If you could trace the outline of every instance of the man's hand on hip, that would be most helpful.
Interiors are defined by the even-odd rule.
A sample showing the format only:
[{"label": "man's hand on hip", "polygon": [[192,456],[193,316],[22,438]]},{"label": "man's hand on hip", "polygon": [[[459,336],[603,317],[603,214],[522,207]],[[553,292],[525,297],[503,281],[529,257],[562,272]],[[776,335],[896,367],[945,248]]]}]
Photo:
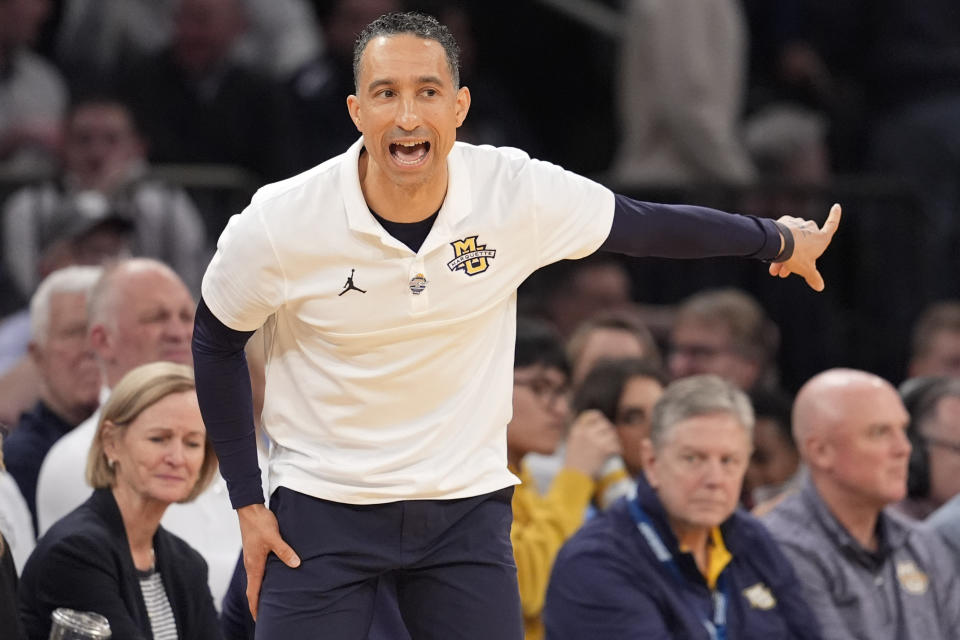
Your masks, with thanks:
[{"label": "man's hand on hip", "polygon": [[262,504],[254,504],[237,509],[241,533],[244,566],[247,576],[246,596],[253,619],[256,620],[260,592],[267,558],[270,552],[275,553],[288,567],[295,568],[300,565],[300,560],[296,553],[280,536],[279,528],[275,515]]}]

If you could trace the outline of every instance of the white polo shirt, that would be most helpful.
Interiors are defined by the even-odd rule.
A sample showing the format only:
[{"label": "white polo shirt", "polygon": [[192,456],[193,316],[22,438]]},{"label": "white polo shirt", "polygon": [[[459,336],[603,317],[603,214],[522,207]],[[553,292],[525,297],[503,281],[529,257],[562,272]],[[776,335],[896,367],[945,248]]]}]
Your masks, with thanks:
[{"label": "white polo shirt", "polygon": [[249,332],[266,323],[266,389],[262,423],[274,444],[270,461],[270,483],[324,499],[359,505],[410,499],[450,499],[484,494],[518,482],[506,466],[506,427],[511,417],[517,287],[536,269],[559,259],[589,256],[606,239],[612,224],[615,197],[607,188],[551,164],[533,160],[519,150],[456,143],[448,158],[449,188],[433,227],[417,254],[387,233],[371,214],[363,198],[357,171],[362,138],[344,154],[295,177],[260,189],[244,212],[232,217],[219,241],[217,252],[203,280],[202,295],[213,314],[231,329]]}]

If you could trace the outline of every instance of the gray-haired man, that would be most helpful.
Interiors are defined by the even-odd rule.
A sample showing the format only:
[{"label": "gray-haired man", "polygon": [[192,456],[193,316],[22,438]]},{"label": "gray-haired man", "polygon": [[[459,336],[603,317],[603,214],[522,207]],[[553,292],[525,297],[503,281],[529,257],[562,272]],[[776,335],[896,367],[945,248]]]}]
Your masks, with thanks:
[{"label": "gray-haired man", "polygon": [[752,447],[753,412],[746,394],[716,375],[696,375],[672,383],[654,406],[650,438],[643,441],[643,472],[638,478],[636,498],[621,501],[586,524],[562,549],[554,565],[543,614],[550,640],[625,640],[639,638],[776,638],[780,640],[817,640],[821,637],[789,562],[759,521],[736,507]]},{"label": "gray-haired man", "polygon": [[8,471],[14,478],[31,512],[35,533],[37,529],[36,488],[41,462],[54,443],[89,416],[97,408],[100,383],[100,374],[87,339],[87,296],[101,272],[101,268],[75,266],[55,271],[43,281],[31,299],[30,308],[31,339],[29,345],[29,354],[40,375],[40,393],[38,402],[31,410],[23,414],[11,434],[4,442],[4,455]]}]

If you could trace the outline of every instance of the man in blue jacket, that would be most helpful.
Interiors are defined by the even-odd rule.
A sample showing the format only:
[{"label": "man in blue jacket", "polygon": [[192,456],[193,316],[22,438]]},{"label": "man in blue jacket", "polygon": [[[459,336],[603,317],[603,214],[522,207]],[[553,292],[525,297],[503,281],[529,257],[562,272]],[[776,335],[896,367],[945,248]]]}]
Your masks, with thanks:
[{"label": "man in blue jacket", "polygon": [[791,567],[761,523],[736,507],[751,451],[753,412],[746,395],[717,376],[701,374],[672,383],[654,409],[650,438],[643,442],[644,463],[636,498],[624,500],[588,523],[562,549],[556,561],[546,599],[544,618],[549,640],[701,638],[705,640],[741,639],[814,639],[822,637]]}]

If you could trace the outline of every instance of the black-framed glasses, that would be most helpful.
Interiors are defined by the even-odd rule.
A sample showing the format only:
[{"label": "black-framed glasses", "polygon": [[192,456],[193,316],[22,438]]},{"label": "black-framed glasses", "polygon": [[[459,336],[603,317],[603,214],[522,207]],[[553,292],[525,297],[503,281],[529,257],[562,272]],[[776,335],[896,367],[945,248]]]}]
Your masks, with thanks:
[{"label": "black-framed glasses", "polygon": [[558,400],[562,398],[567,398],[570,392],[570,388],[568,384],[557,384],[545,378],[538,378],[526,380],[514,379],[514,385],[528,388],[542,405],[548,408],[555,406]]}]

